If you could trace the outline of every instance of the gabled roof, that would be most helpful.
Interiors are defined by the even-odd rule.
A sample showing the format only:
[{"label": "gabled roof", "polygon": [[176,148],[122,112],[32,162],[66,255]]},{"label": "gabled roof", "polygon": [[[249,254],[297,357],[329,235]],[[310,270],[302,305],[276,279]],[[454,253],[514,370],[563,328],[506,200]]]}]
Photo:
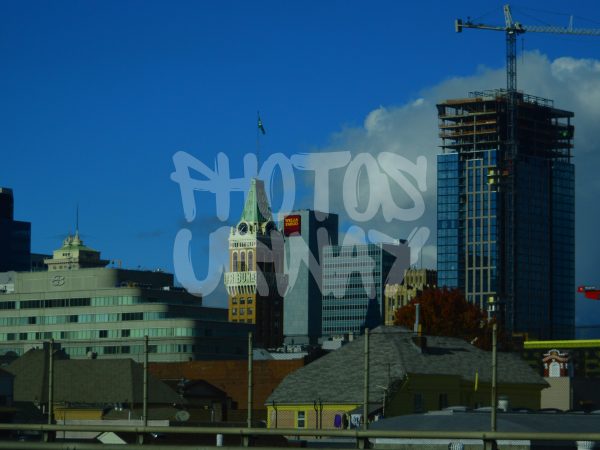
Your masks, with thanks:
[{"label": "gabled roof", "polygon": [[267,222],[272,221],[272,215],[264,187],[264,183],[262,180],[252,177],[249,191],[246,200],[243,212],[240,221],[245,221],[252,224],[261,224]]},{"label": "gabled roof", "polygon": [[[448,337],[426,336],[427,350],[423,352],[412,340],[414,334],[401,327],[387,327],[381,326],[370,332],[369,345],[370,352],[369,397],[371,401],[377,401],[383,397],[383,390],[380,386],[391,386],[404,379],[409,374],[457,376],[463,380],[474,383],[476,372],[481,383],[489,383],[491,379],[491,353],[482,350],[461,339]],[[363,401],[364,365],[364,335],[337,350],[301,368],[287,376],[268,398],[266,404],[275,403],[297,404],[321,400],[328,403],[359,403]],[[544,387],[548,384],[523,360],[515,354],[498,353],[498,384],[528,384]]]},{"label": "gabled roof", "polygon": [[[130,359],[84,359],[78,360],[54,359],[54,401],[87,404],[132,403],[143,403],[143,366]],[[48,349],[28,351],[6,369],[14,375],[14,401],[29,401],[43,403],[48,401]],[[149,403],[161,403],[165,404],[182,403],[182,399],[164,383],[149,374],[148,383]]]}]

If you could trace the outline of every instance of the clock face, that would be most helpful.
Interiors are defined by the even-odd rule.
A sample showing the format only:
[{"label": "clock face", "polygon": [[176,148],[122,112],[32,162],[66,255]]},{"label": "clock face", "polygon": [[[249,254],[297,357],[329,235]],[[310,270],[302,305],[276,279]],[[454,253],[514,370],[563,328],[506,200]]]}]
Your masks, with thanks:
[{"label": "clock face", "polygon": [[247,233],[248,231],[248,224],[245,222],[241,222],[238,226],[238,232],[243,235]]}]

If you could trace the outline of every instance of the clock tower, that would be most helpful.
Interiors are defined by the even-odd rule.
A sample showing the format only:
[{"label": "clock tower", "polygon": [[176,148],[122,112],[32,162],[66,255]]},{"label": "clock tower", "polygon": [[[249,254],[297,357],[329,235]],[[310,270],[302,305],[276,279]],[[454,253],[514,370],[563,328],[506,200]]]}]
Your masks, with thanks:
[{"label": "clock tower", "polygon": [[268,348],[279,347],[283,341],[283,296],[285,292],[287,280],[283,273],[283,236],[274,223],[262,180],[252,178],[241,219],[237,225],[231,228],[229,239],[229,271],[225,273],[224,280],[228,295],[228,317],[230,322],[251,323],[256,325],[255,338],[256,344]]}]

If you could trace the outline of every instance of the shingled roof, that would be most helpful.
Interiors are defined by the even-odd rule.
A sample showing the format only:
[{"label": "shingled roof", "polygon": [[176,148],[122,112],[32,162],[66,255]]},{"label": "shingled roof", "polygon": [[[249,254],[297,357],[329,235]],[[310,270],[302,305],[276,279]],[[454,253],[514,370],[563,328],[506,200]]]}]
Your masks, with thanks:
[{"label": "shingled roof", "polygon": [[[54,358],[54,401],[84,404],[143,403],[143,366],[130,359],[88,359],[72,360]],[[7,371],[14,375],[14,401],[48,402],[48,349],[33,349],[7,367]],[[149,404],[180,404],[184,401],[167,385],[149,374],[148,382]]]},{"label": "shingled roof", "polygon": [[[414,334],[403,328],[382,326],[371,331],[369,338],[370,375],[369,380],[369,397],[371,401],[381,401],[384,390],[377,386],[389,386],[404,379],[408,374],[455,375],[466,381],[473,382],[477,371],[480,383],[489,383],[491,379],[491,353],[480,349],[461,339],[449,337],[426,336],[426,350],[422,351],[413,341]],[[267,399],[266,404],[277,403],[296,404],[311,403],[317,399],[330,403],[359,403],[363,401],[364,365],[364,335],[337,350],[297,370],[286,377]],[[524,361],[518,355],[507,353],[498,353],[498,384],[528,384],[546,388],[547,383]]]}]

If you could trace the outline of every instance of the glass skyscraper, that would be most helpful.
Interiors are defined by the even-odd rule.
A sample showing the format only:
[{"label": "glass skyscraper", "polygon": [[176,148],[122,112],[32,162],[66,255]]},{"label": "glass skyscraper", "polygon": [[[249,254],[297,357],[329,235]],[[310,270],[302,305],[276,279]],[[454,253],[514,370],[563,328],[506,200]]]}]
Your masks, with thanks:
[{"label": "glass skyscraper", "polygon": [[323,251],[322,324],[322,333],[323,337],[342,336],[348,334],[359,334],[366,328],[372,329],[382,324],[384,316],[384,292],[386,284],[397,284],[401,282],[405,271],[410,264],[410,249],[404,240],[396,244],[364,244],[333,246],[326,246]]},{"label": "glass skyscraper", "polygon": [[474,93],[468,98],[447,101],[438,105],[439,122],[443,153],[438,156],[438,285],[463,289],[467,300],[485,309],[493,301],[503,323],[509,332],[525,333],[538,338],[566,339],[574,337],[574,167],[572,163],[573,113],[554,108],[552,101],[519,93],[517,101],[516,128],[516,157],[507,158],[507,100],[505,90]]}]

